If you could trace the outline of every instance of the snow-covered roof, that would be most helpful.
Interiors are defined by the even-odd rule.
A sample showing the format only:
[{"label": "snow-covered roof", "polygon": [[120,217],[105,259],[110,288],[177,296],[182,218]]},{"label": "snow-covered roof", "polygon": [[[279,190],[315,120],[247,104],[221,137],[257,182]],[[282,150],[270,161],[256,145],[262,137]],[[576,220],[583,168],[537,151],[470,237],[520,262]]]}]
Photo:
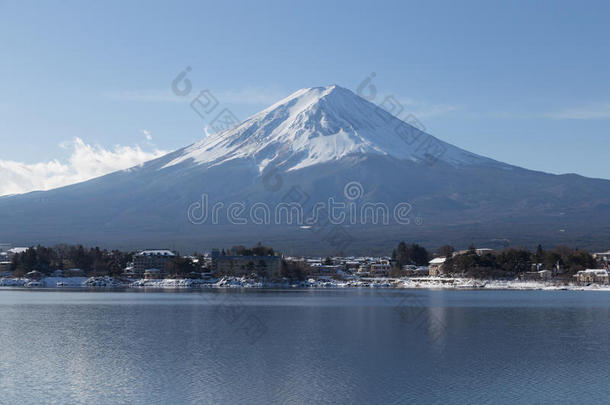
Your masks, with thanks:
[{"label": "snow-covered roof", "polygon": [[446,262],[446,258],[442,257],[438,257],[440,258],[436,258],[430,261],[429,264],[433,265],[436,264],[442,264]]},{"label": "snow-covered roof", "polygon": [[8,250],[9,253],[15,253],[13,254],[23,253],[29,249],[26,247],[16,247]]},{"label": "snow-covered roof", "polygon": [[592,274],[600,276],[608,276],[608,271],[604,269],[588,269],[580,271],[576,274]]},{"label": "snow-covered roof", "polygon": [[138,253],[137,255],[142,256],[175,256],[175,254],[173,251],[165,249],[161,249],[159,250],[145,250]]}]

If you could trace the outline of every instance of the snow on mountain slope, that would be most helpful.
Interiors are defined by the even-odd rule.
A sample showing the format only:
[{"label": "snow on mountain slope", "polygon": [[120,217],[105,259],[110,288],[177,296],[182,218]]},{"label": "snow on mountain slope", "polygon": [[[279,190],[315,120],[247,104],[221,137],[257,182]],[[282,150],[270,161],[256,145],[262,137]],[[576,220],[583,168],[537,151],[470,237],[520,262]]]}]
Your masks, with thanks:
[{"label": "snow on mountain slope", "polygon": [[164,166],[165,168],[191,161],[198,165],[215,166],[234,159],[253,159],[261,173],[270,164],[288,171],[296,170],[358,154],[388,155],[393,157],[417,162],[441,160],[453,166],[468,165],[483,165],[509,168],[509,166],[455,147],[421,131],[344,88],[333,86],[301,89],[284,99],[251,117],[236,127],[207,138],[184,149],[183,153]]}]

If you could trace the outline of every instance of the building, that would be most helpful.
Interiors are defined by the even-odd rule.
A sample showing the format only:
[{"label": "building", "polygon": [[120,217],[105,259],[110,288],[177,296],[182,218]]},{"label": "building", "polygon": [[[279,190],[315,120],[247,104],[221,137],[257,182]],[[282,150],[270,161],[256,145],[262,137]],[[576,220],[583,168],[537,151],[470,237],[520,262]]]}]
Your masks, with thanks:
[{"label": "building", "polygon": [[430,261],[429,264],[429,275],[435,277],[439,276],[443,274],[444,274],[444,266],[447,259],[444,257],[440,258],[436,258]]},{"label": "building", "polygon": [[12,263],[9,261],[0,261],[0,275],[4,275],[8,273],[10,273]]},{"label": "building", "polygon": [[594,252],[593,257],[598,260],[602,261],[606,263],[610,263],[610,251],[606,251],[608,252],[595,253]]},{"label": "building", "polygon": [[[477,255],[482,256],[489,253],[493,253],[495,249],[485,248],[477,248],[473,250]],[[462,250],[454,252],[452,256],[454,257],[458,255],[468,254],[472,250],[468,249],[465,249],[467,250]]]},{"label": "building", "polygon": [[63,272],[63,276],[66,277],[81,277],[85,275],[83,269],[73,268],[72,269],[64,270]]},{"label": "building", "polygon": [[404,265],[402,268],[402,272],[405,276],[412,277],[424,277],[429,275],[429,267],[425,266],[408,265]]},{"label": "building", "polygon": [[521,274],[520,278],[523,280],[540,281],[547,281],[551,279],[552,277],[552,271],[548,270],[542,270],[538,271],[526,272],[522,274]]},{"label": "building", "polygon": [[375,263],[371,264],[370,268],[370,272],[371,276],[376,277],[388,277],[391,267],[389,261],[385,261],[385,260],[379,263]]},{"label": "building", "polygon": [[360,277],[370,277],[371,275],[371,265],[369,264],[362,264],[358,269],[356,274]]},{"label": "building", "polygon": [[158,269],[162,271],[165,269],[165,264],[177,256],[175,252],[165,249],[159,250],[144,250],[134,255],[133,260],[133,274],[136,276],[140,276],[144,275],[145,271],[149,269]]},{"label": "building", "polygon": [[10,249],[9,249],[6,251],[8,259],[10,260],[11,259],[17,254],[23,253],[27,251],[30,248],[24,247],[15,247]]},{"label": "building", "polygon": [[574,276],[577,282],[583,284],[597,283],[598,284],[608,284],[609,280],[609,274],[607,270],[603,269],[588,269],[586,270],[580,271],[576,274]]},{"label": "building", "polygon": [[341,273],[342,275],[343,266],[339,265],[324,265],[323,264],[319,265],[309,266],[308,275],[312,277],[319,278],[329,278],[337,275]]},{"label": "building", "polygon": [[144,271],[144,278],[147,279],[160,279],[163,273],[160,269],[156,269],[152,268],[154,269],[148,269]]},{"label": "building", "polygon": [[35,270],[27,273],[26,276],[29,279],[36,280],[40,280],[42,277],[43,276],[41,272]]},{"label": "building", "polygon": [[223,274],[234,276],[248,276],[254,274],[263,276],[269,278],[279,278],[281,267],[281,257],[277,256],[225,256],[219,255],[214,260],[214,273]]}]

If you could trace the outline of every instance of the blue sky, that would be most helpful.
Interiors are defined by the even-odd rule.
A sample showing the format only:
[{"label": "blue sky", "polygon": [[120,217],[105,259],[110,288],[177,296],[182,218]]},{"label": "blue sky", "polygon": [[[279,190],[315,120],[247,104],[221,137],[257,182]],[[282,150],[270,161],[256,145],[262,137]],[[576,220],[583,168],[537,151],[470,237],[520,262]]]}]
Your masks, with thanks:
[{"label": "blue sky", "polygon": [[117,153],[116,144],[151,152],[172,150],[203,138],[206,123],[189,108],[188,102],[170,93],[170,83],[188,65],[194,90],[210,89],[241,120],[298,89],[335,83],[354,90],[373,71],[379,94],[393,94],[421,120],[431,134],[465,149],[513,164],[554,173],[572,172],[595,177],[610,178],[606,149],[610,128],[610,35],[608,2],[515,1],[507,2],[384,2],[328,1],[288,2],[270,1],[166,2],[0,1],[0,137],[0,160],[30,165],[55,159],[65,163],[74,153],[72,142],[78,137],[97,154],[107,149]]}]

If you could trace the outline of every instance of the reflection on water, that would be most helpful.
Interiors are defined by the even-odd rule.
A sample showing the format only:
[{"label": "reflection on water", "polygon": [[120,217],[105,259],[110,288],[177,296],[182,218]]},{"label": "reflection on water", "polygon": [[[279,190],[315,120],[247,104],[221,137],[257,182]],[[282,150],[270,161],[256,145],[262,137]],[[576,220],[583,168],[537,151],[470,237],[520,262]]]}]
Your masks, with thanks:
[{"label": "reflection on water", "polygon": [[492,291],[403,291],[353,290],[319,290],[159,293],[130,292],[0,291],[0,404],[79,403],[351,403],[525,403],[558,402],[607,403],[609,370],[610,295],[596,292]]}]

